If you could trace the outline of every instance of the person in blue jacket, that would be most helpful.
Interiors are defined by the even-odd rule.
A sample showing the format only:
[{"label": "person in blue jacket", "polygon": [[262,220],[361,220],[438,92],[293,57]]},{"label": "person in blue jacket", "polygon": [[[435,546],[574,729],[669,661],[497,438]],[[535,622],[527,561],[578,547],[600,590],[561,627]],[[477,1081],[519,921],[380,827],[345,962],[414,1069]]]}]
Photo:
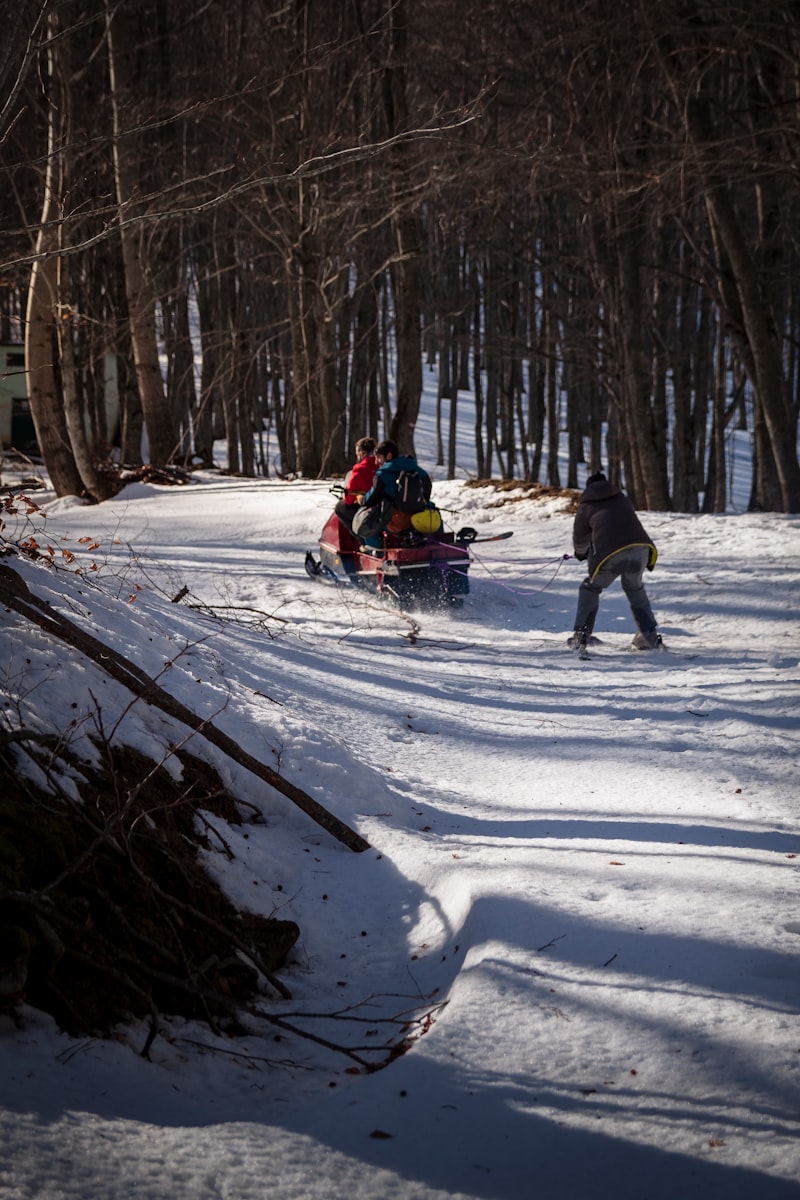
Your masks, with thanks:
[{"label": "person in blue jacket", "polygon": [[[374,454],[378,466],[372,486],[363,499],[362,506],[371,509],[375,509],[386,501],[392,501],[396,495],[398,477],[402,471],[414,471],[421,477],[425,500],[429,502],[432,489],[432,482],[429,475],[419,466],[415,457],[408,455],[401,455],[396,444],[390,440],[384,440],[375,447]],[[394,534],[401,533],[412,528],[411,518],[408,513],[392,508],[383,527],[386,531]],[[380,534],[374,534],[365,539],[365,544],[373,548],[381,548],[382,542]]]}]

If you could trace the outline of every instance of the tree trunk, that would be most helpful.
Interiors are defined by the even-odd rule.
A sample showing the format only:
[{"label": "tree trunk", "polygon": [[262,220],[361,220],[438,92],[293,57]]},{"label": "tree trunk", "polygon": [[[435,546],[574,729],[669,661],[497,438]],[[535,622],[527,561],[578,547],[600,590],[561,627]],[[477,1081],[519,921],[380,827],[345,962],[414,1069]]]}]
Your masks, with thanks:
[{"label": "tree trunk", "polygon": [[[389,435],[397,444],[402,454],[414,454],[414,435],[423,388],[421,326],[423,303],[420,267],[420,233],[413,203],[404,192],[403,180],[407,180],[411,165],[407,146],[400,141],[395,148],[391,171],[395,215],[392,222],[397,258],[393,272],[397,356],[396,361],[396,400]],[[408,15],[406,0],[397,0],[390,8],[390,44],[384,91],[388,130],[390,135],[405,132],[409,124],[407,92],[407,43]]]},{"label": "tree trunk", "polygon": [[[676,287],[662,280],[659,292],[661,298],[660,311],[656,313],[656,328],[662,330],[666,338],[666,353],[658,354],[662,384],[664,387],[667,365],[671,362],[674,412],[672,445],[672,499],[676,510],[684,512],[696,512],[698,507],[698,490],[696,448],[696,435],[692,405],[691,347],[699,341],[697,326],[697,314],[683,258],[687,247],[682,243],[678,251],[680,267],[680,284]],[[666,257],[674,256],[676,247],[666,247]]]},{"label": "tree trunk", "polygon": [[122,11],[113,6],[112,0],[106,0],[110,94],[113,118],[113,156],[121,241],[135,371],[147,435],[150,463],[163,466],[171,461],[177,449],[177,439],[165,400],[156,333],[156,296],[152,275],[149,269],[142,225],[134,221],[138,209],[136,176],[140,161],[134,155],[131,131],[124,128],[128,97],[134,92],[127,74],[126,52],[131,48],[125,43],[132,32],[121,26]]},{"label": "tree trunk", "polygon": [[[59,199],[57,194],[60,142],[57,126],[60,116],[56,103],[48,104],[48,151],[41,222],[36,245],[36,255],[29,280],[25,332],[25,358],[28,382],[28,396],[39,448],[57,496],[80,495],[83,485],[72,451],[62,401],[57,386],[55,367],[56,345],[55,322],[57,310],[58,270],[57,266]],[[55,86],[53,41],[48,56],[48,75]],[[55,19],[51,16],[48,30],[55,32]]]},{"label": "tree trunk", "polygon": [[630,458],[630,480],[626,471],[626,483],[636,506],[644,509],[665,511],[670,507],[662,473],[663,464],[659,462],[654,418],[651,407],[649,374],[645,367],[642,312],[641,245],[643,234],[640,220],[631,207],[622,214],[617,213],[616,232],[619,307],[617,317],[622,360],[621,364],[622,410],[626,443],[625,449]]},{"label": "tree trunk", "polygon": [[314,403],[311,352],[316,339],[314,334],[311,291],[306,279],[306,266],[299,251],[288,264],[288,307],[290,322],[292,354],[291,397],[297,436],[298,467],[303,476],[313,478],[318,474],[321,458],[318,435],[318,421]]},{"label": "tree trunk", "polygon": [[[72,451],[61,398],[57,391],[55,371],[55,333],[53,325],[56,279],[56,258],[46,257],[36,261],[31,269],[26,317],[25,357],[28,382],[28,397],[39,449],[57,496],[80,495],[83,485]],[[42,229],[37,240],[37,253],[47,255],[48,237]],[[43,214],[43,228],[48,220],[45,207]]]},{"label": "tree trunk", "polygon": [[89,447],[84,419],[85,415],[80,401],[73,341],[72,317],[69,305],[64,303],[64,297],[69,295],[68,278],[68,258],[60,258],[59,263],[59,296],[57,334],[65,422],[76,466],[86,491],[96,500],[106,499],[115,492],[111,476],[104,478],[96,469],[93,457]]},{"label": "tree trunk", "polygon": [[356,307],[350,380],[350,420],[348,446],[348,460],[352,462],[355,454],[355,442],[362,436],[375,436],[377,432],[377,415],[374,409],[375,387],[379,364],[378,341],[378,306],[376,289],[372,270],[363,270],[364,279],[357,289],[355,297]]},{"label": "tree trunk", "polygon": [[[85,406],[81,404],[75,355],[73,314],[79,307],[74,301],[71,277],[71,257],[61,252],[57,260],[57,294],[54,314],[65,422],[76,466],[86,492],[96,500],[106,499],[115,491],[109,474],[104,478],[96,469],[94,459],[89,447],[85,421]],[[51,156],[58,165],[55,170],[58,197],[68,196],[71,190],[70,159],[75,139],[71,118],[72,100],[70,93],[70,67],[67,53],[68,43],[58,37],[56,18],[52,15],[48,24],[52,35],[48,48],[54,91],[49,109],[51,126],[58,124],[57,144],[59,153]],[[62,234],[63,226],[59,224],[58,242],[59,251],[63,251]]]},{"label": "tree trunk", "polygon": [[[323,477],[346,469],[345,451],[347,422],[346,403],[346,387],[340,387],[341,369],[339,326],[346,321],[346,298],[340,278],[319,283],[316,294],[317,322],[317,343],[316,352],[320,413],[322,428],[322,451],[318,474]],[[345,342],[349,346],[349,339],[345,334]]]},{"label": "tree trunk", "polygon": [[475,412],[473,429],[476,454],[477,475],[478,479],[486,477],[483,431],[484,399],[482,378],[483,364],[483,353],[481,335],[481,322],[482,298],[479,269],[477,259],[473,259],[470,264],[470,285],[471,307],[470,322],[472,346],[473,391]]},{"label": "tree trunk", "polygon": [[419,240],[415,220],[411,217],[397,220],[395,231],[397,251],[401,261],[397,264],[393,275],[396,322],[396,375],[397,383],[396,400],[389,435],[397,444],[402,454],[414,454],[414,434],[420,406],[423,385],[421,339],[421,299],[419,261]]},{"label": "tree trunk", "polygon": [[167,393],[172,399],[176,420],[180,459],[185,463],[190,462],[194,448],[193,441],[192,416],[198,406],[194,375],[194,353],[191,339],[187,291],[181,274],[186,270],[186,258],[175,245],[175,258],[171,265],[174,281],[172,293],[162,302],[165,350],[167,361]]}]

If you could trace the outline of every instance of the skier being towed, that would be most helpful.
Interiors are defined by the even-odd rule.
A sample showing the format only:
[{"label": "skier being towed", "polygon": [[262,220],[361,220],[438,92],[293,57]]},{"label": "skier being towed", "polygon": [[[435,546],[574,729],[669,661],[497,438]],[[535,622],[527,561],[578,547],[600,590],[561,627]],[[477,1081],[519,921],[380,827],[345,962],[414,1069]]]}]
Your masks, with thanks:
[{"label": "skier being towed", "polygon": [[661,639],[656,630],[656,622],[643,581],[644,569],[652,571],[657,558],[656,547],[643,527],[629,498],[617,487],[608,481],[603,472],[597,472],[588,478],[573,525],[573,539],[575,558],[588,561],[588,574],[580,586],[573,634],[567,641],[572,648],[583,652],[592,634],[602,592],[618,577],[627,598],[637,630],[630,648],[638,650],[653,650],[661,647]]}]

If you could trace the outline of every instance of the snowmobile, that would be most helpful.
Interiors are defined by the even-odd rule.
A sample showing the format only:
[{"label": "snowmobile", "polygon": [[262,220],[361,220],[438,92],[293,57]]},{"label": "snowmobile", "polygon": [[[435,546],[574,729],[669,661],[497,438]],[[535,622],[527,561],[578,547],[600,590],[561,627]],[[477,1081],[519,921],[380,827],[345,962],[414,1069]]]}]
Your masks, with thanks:
[{"label": "snowmobile", "polygon": [[434,535],[411,530],[398,534],[383,532],[381,549],[366,546],[332,513],[325,525],[319,540],[319,559],[308,549],[304,567],[311,578],[358,585],[409,608],[418,607],[459,606],[469,591],[470,544],[479,538],[475,530],[467,527],[453,533],[440,528]]}]

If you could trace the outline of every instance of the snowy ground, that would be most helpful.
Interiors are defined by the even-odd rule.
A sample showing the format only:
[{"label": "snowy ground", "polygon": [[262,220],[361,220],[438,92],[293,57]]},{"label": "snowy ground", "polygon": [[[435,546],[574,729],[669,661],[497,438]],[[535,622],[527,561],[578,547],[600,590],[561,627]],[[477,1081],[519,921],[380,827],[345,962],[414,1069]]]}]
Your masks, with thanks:
[{"label": "snowy ground", "polygon": [[[800,1197],[800,834],[797,827],[799,520],[785,515],[645,515],[661,556],[648,586],[668,653],[629,654],[630,616],[618,586],[602,598],[595,656],[581,664],[565,648],[582,571],[569,554],[571,521],[558,502],[497,504],[491,493],[439,481],[434,494],[453,525],[515,532],[509,542],[476,544],[470,593],[461,611],[408,618],[362,593],[313,582],[302,570],[332,501],[325,483],[231,480],[209,473],[185,489],[137,486],[97,509],[45,496],[47,542],[98,572],[23,566],[30,588],[155,674],[171,661],[161,684],[301,786],[371,842],[362,855],[344,849],[284,799],[206,746],[231,786],[265,813],[267,825],[224,829],[237,859],[212,856],[210,865],[239,903],[296,920],[304,932],[282,976],[293,998],[271,1002],[275,1012],[365,1015],[374,1025],[305,1017],[305,1027],[354,1045],[388,1038],[386,1020],[407,1012],[431,1013],[407,1054],[377,1074],[351,1074],[343,1056],[255,1029],[252,1038],[223,1045],[202,1027],[173,1022],[148,1063],[137,1056],[145,1030],[121,1030],[118,1041],[71,1041],[30,1008],[21,1029],[0,1025],[0,1196],[5,1200],[257,1200],[398,1200],[466,1197],[490,1200],[581,1200],[598,1194],[642,1200]],[[128,699],[98,671],[69,664],[65,651],[7,614],[0,615],[4,687],[32,722],[58,712],[86,714],[90,690],[111,720]],[[178,728],[135,705],[120,727],[124,738],[156,754]],[[236,623],[187,608],[200,600]],[[181,605],[169,603],[183,585],[191,591]]]}]

